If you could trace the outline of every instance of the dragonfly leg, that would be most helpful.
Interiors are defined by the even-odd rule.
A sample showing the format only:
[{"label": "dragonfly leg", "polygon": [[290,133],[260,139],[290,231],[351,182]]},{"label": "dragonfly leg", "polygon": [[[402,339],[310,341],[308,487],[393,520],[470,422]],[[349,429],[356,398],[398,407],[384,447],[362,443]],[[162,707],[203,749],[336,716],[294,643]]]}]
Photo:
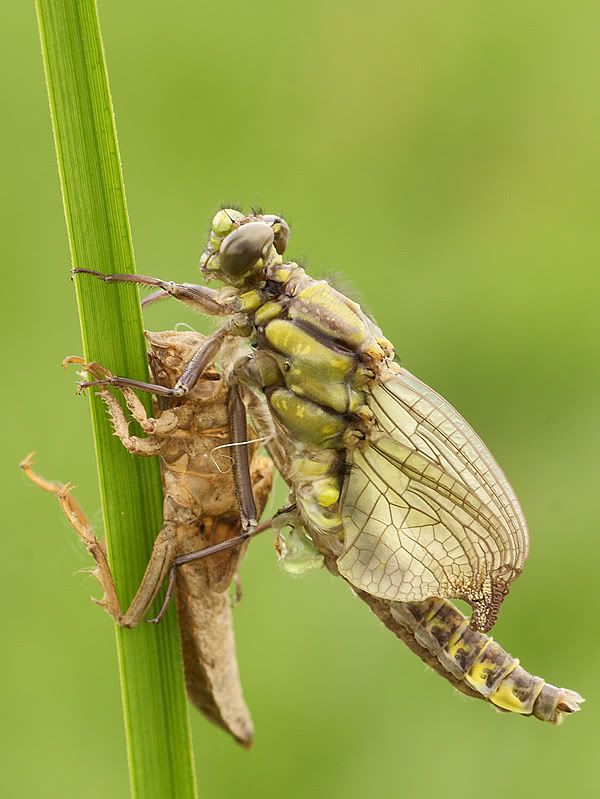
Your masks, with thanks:
[{"label": "dragonfly leg", "polygon": [[174,564],[170,570],[167,586],[161,607],[157,615],[152,618],[147,620],[148,623],[157,624],[162,620],[169,606],[172,595],[175,587],[176,575],[176,567]]},{"label": "dragonfly leg", "polygon": [[161,298],[163,294],[174,297],[204,314],[220,316],[232,314],[240,310],[240,303],[237,297],[225,294],[218,290],[203,285],[183,283],[177,283],[139,274],[107,274],[94,270],[82,268],[72,269],[72,274],[83,274],[92,276],[109,283],[133,283],[146,286],[154,286],[161,290],[148,297],[146,301],[151,302]]},{"label": "dragonfly leg", "polygon": [[158,384],[144,382],[133,379],[108,375],[95,380],[78,382],[79,390],[95,386],[111,386],[122,389],[127,388],[133,388],[161,396],[172,397],[182,397],[189,393],[200,377],[213,362],[224,341],[236,325],[235,321],[228,321],[204,341],[197,350],[173,388],[162,386]]},{"label": "dragonfly leg", "polygon": [[142,298],[141,299],[141,305],[143,310],[150,305],[162,300],[166,299],[171,296],[170,294],[163,289],[160,289]]},{"label": "dragonfly leg", "polygon": [[146,620],[150,623],[159,623],[162,619],[168,607],[175,587],[177,570],[182,566],[240,545],[244,543],[250,538],[255,536],[271,528],[277,516],[276,516],[257,526],[250,531],[226,540],[214,545],[211,545],[175,558],[172,564],[163,603],[156,617]]},{"label": "dragonfly leg", "polygon": [[230,383],[228,400],[230,437],[233,463],[233,470],[234,482],[242,526],[243,534],[250,535],[252,530],[257,526],[257,511],[253,493],[250,469],[250,456],[248,438],[247,412],[241,394],[239,384],[234,377]]}]

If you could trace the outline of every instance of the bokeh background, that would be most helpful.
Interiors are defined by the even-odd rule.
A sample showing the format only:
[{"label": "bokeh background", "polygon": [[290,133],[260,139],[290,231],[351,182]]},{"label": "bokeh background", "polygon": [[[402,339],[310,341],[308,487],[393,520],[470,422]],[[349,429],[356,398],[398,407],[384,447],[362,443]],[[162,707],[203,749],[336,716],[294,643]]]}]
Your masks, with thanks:
[{"label": "bokeh background", "polygon": [[[405,364],[455,404],[483,436],[513,482],[530,522],[533,552],[506,604],[493,634],[532,671],[588,697],[584,711],[558,728],[510,715],[458,695],[387,632],[341,583],[321,573],[294,580],[279,572],[269,539],[255,541],[242,571],[245,597],[235,614],[242,676],[257,729],[255,749],[247,754],[194,714],[193,729],[201,790],[204,797],[409,796],[592,796],[598,789],[598,585],[599,317],[598,240],[600,129],[598,34],[600,7],[596,2],[340,2],[208,2],[104,1],[100,6],[139,271],[193,281],[209,218],[222,200],[284,212],[293,226],[290,254],[305,257],[313,273],[343,272],[396,346]],[[125,797],[128,789],[114,642],[110,621],[87,600],[96,591],[92,578],[78,571],[90,565],[52,499],[26,482],[16,465],[33,448],[44,475],[76,482],[79,497],[97,526],[101,525],[87,403],[74,395],[74,375],[60,370],[61,357],[81,350],[33,6],[23,2],[4,12],[0,81],[5,110],[1,132],[4,177],[1,204],[3,259],[2,527],[1,790],[6,797]],[[147,312],[149,329],[203,324],[201,319],[168,302]]]}]

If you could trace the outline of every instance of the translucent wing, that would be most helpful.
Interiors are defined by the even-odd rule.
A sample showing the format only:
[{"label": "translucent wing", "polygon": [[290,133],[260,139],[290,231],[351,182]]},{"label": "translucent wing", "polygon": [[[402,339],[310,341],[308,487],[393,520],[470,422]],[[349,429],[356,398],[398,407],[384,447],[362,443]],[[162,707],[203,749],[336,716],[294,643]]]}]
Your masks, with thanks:
[{"label": "translucent wing", "polygon": [[473,606],[472,626],[485,630],[491,627],[510,584],[520,573],[528,553],[528,533],[525,518],[509,482],[477,434],[448,402],[406,370],[397,367],[386,372],[370,394],[368,402],[376,420],[375,429],[366,442],[348,452],[352,467],[345,483],[342,511],[344,522],[344,550],[338,561],[339,570],[351,583],[376,596],[399,601],[422,600],[432,596],[463,598]]}]

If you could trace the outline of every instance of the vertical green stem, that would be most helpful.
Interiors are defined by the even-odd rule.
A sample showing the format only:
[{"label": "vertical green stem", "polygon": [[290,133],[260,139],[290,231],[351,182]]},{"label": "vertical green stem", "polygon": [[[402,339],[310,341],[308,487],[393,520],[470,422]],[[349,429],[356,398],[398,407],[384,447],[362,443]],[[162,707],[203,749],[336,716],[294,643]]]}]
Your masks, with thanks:
[{"label": "vertical green stem", "polygon": [[[37,9],[67,226],[73,265],[114,273],[135,272],[134,258],[111,100],[95,0],[38,0]],[[186,799],[196,796],[192,750],[175,611],[171,609],[161,625],[141,624],[136,630],[117,629],[117,642],[132,794],[140,799],[151,797]],[[158,459],[134,458],[126,452],[113,434],[100,401],[90,398],[101,495],[109,554],[122,606],[126,606],[136,590],[161,523],[161,489]],[[116,373],[147,380],[146,354],[139,300],[135,286],[111,285],[86,277],[77,279],[77,296],[85,357],[100,362]]]}]

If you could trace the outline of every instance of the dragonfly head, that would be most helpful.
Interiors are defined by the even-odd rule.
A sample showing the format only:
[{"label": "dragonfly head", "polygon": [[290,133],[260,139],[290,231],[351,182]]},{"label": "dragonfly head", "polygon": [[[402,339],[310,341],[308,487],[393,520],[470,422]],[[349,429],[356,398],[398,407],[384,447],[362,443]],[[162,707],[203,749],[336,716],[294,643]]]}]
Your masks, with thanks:
[{"label": "dragonfly head", "polygon": [[213,218],[206,248],[200,258],[200,270],[206,278],[219,280],[225,283],[240,288],[261,281],[266,266],[281,260],[287,246],[289,234],[289,227],[286,221],[279,216],[258,214],[245,216],[239,211],[232,209],[222,209]]}]

